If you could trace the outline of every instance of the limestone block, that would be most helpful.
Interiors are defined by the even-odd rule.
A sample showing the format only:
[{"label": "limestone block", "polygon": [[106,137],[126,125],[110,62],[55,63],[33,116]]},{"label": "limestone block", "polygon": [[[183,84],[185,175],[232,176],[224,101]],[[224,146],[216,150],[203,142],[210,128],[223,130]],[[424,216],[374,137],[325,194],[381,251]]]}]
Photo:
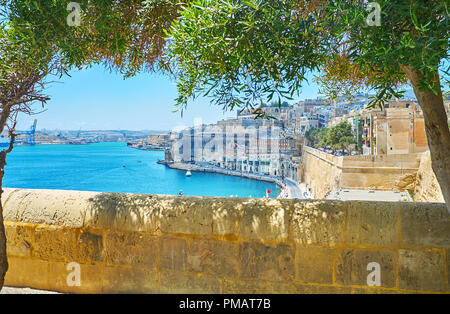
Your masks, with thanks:
[{"label": "limestone block", "polygon": [[139,268],[135,267],[131,268],[115,267],[105,267],[103,273],[103,293],[159,293],[159,277],[157,272],[143,268]]},{"label": "limestone block", "polygon": [[159,222],[161,212],[166,203],[171,203],[170,197],[157,196],[153,195],[114,193],[98,193],[88,199],[88,205],[84,222],[84,227],[95,229],[107,229],[117,231],[141,231],[151,233],[155,233],[160,229]]},{"label": "limestone block", "polygon": [[446,252],[446,256],[447,266],[446,264],[447,270],[447,292],[450,292],[450,249],[447,249]]},{"label": "limestone block", "polygon": [[297,294],[342,294],[361,293],[361,289],[354,288],[350,287],[341,286],[319,285],[296,284],[294,286],[294,293]]},{"label": "limestone block", "polygon": [[368,286],[368,276],[374,271],[372,268],[368,270],[369,263],[378,263],[380,267],[380,286],[389,288],[391,287],[395,287],[396,281],[395,268],[396,270],[396,261],[394,252],[385,250],[353,249],[343,249],[338,256],[336,267],[336,283],[344,285],[353,285]]},{"label": "limestone block", "polygon": [[35,228],[32,256],[38,258],[45,260],[62,261],[78,261],[78,252],[77,229],[55,226],[40,225]]},{"label": "limestone block", "polygon": [[144,266],[148,269],[155,269],[158,263],[159,249],[159,241],[158,237],[136,232],[126,232],[122,233],[117,232],[113,233],[107,233],[105,239],[105,246],[108,265],[121,265]]},{"label": "limestone block", "polygon": [[399,289],[415,290],[439,292],[445,291],[444,288],[444,259],[443,254],[439,251],[422,251],[401,249],[403,250],[399,250]]},{"label": "limestone block", "polygon": [[450,248],[450,216],[446,209],[445,204],[425,203],[415,203],[411,204],[400,204],[401,214],[401,230],[402,242],[409,245],[417,245],[429,247],[439,247]]},{"label": "limestone block", "polygon": [[[49,283],[51,286],[51,290],[62,292],[75,293],[102,293],[102,289],[103,265],[94,265],[78,264],[79,269],[71,267],[70,263],[56,262],[49,262]],[[76,282],[78,278],[80,282]]]},{"label": "limestone block", "polygon": [[292,285],[288,283],[283,283],[270,281],[256,280],[238,280],[224,279],[223,284],[223,293],[228,294],[287,294],[292,293]]},{"label": "limestone block", "polygon": [[242,215],[239,221],[239,236],[241,239],[258,240],[278,240],[282,241],[288,239],[289,230],[289,226],[291,222],[293,209],[292,210],[293,201],[287,200],[272,199],[266,200],[250,199],[243,202],[243,206]]},{"label": "limestone block", "polygon": [[303,246],[297,245],[295,255],[295,279],[303,282],[310,283],[333,284],[333,263],[336,250],[326,247]]},{"label": "limestone block", "polygon": [[88,198],[98,194],[94,192],[65,191],[57,190],[31,190],[5,189],[6,193],[2,195],[2,203],[4,207],[4,217],[6,221],[13,221],[27,223],[42,224],[64,226],[75,228],[80,228],[83,224],[83,218],[86,212],[88,205]]},{"label": "limestone block", "polygon": [[238,216],[237,206],[239,206],[239,202],[235,200],[228,200],[224,198],[218,198],[186,197],[172,198],[164,208],[160,217],[161,225],[161,232],[168,234],[173,233],[204,235],[214,234],[221,235],[225,235],[236,234],[236,223]]},{"label": "limestone block", "polygon": [[391,246],[397,244],[398,240],[398,208],[394,203],[378,202],[366,202],[354,201],[348,203],[348,208],[346,238],[347,243],[358,244],[384,246]]},{"label": "limestone block", "polygon": [[161,241],[161,268],[166,269],[182,271],[186,271],[187,257],[187,244],[185,239],[176,238],[172,237],[164,237],[160,239]]},{"label": "limestone block", "polygon": [[245,242],[240,244],[240,274],[241,278],[250,278],[273,281],[289,281],[293,279],[294,275],[294,251],[292,247],[286,244],[279,244],[273,245],[254,242]]},{"label": "limestone block", "polygon": [[162,271],[160,281],[160,293],[193,294],[216,294],[221,293],[221,282],[217,278],[184,273],[180,272],[166,271]]},{"label": "limestone block", "polygon": [[48,262],[43,260],[37,259],[24,258],[16,257],[8,257],[9,268],[6,274],[5,279],[5,286],[27,287],[31,287],[35,289],[51,290],[51,285],[49,282],[49,266]]},{"label": "limestone block", "polygon": [[30,256],[33,242],[34,234],[34,226],[26,224],[17,224],[5,222],[5,230],[7,241],[7,252],[8,256]]},{"label": "limestone block", "polygon": [[295,241],[304,244],[326,244],[332,246],[345,241],[343,236],[346,206],[346,202],[332,201],[303,201],[301,202],[296,202],[295,205],[290,231],[290,238]]},{"label": "limestone block", "polygon": [[103,235],[96,234],[89,232],[82,232],[79,237],[78,242],[78,260],[87,263],[104,262],[105,258],[103,243]]},{"label": "limestone block", "polygon": [[222,277],[222,276],[229,277],[238,277],[239,269],[239,245],[236,243],[232,243],[224,241],[219,241],[212,239],[201,239],[197,240],[193,240],[189,241],[189,247],[187,257],[188,272],[197,272]]}]

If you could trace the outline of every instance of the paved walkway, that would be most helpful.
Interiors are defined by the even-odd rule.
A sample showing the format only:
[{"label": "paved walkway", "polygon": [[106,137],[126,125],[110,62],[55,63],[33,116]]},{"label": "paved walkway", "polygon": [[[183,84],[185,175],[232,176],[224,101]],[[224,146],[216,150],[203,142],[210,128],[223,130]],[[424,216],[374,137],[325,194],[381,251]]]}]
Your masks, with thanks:
[{"label": "paved walkway", "polygon": [[59,294],[58,292],[42,290],[38,290],[29,288],[25,288],[7,287],[3,287],[0,292],[0,294]]},{"label": "paved walkway", "polygon": [[300,199],[304,199],[305,198],[303,192],[298,184],[294,181],[288,178],[285,179],[286,185],[287,190],[288,188],[288,198]]}]

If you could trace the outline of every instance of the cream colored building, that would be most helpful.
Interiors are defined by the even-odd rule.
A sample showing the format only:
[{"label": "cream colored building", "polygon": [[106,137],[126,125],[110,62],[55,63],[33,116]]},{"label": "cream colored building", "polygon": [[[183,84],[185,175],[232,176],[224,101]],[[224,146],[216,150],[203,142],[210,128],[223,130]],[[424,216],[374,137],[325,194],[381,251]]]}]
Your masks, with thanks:
[{"label": "cream colored building", "polygon": [[362,152],[364,155],[399,154],[420,153],[428,150],[428,146],[424,124],[424,120],[422,112],[419,106],[413,102],[401,101],[403,102],[390,102],[388,106],[384,109],[376,109],[364,110],[360,113],[359,122],[360,125],[359,130],[361,134]]}]

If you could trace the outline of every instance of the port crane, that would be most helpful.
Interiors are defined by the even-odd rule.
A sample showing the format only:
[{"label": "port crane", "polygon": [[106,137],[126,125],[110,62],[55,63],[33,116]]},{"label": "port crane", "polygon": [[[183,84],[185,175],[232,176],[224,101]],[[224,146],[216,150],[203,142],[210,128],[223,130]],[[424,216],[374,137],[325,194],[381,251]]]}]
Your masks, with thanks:
[{"label": "port crane", "polygon": [[37,123],[37,119],[35,119],[33,125],[31,126],[29,131],[19,132],[16,134],[21,135],[25,135],[26,139],[25,140],[25,144],[28,145],[36,145],[35,138],[35,132]]}]

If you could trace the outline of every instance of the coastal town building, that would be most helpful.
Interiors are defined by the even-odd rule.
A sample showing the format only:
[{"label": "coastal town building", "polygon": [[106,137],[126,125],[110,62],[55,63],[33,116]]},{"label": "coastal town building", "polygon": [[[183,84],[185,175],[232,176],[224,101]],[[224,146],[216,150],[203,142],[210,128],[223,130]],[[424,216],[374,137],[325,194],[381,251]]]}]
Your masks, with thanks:
[{"label": "coastal town building", "polygon": [[[282,128],[282,122],[278,120],[232,119],[219,121],[217,124],[207,125],[201,124],[181,131],[172,135],[173,140],[170,154],[169,152],[165,157],[170,157],[170,161],[177,162],[188,163],[211,164],[226,169],[234,170],[251,173],[255,173],[280,176],[280,162],[282,152],[280,148],[280,135]],[[283,142],[285,148],[290,151],[292,146]]]},{"label": "coastal town building", "polygon": [[419,153],[428,150],[427,140],[425,131],[423,114],[417,103],[408,101],[403,101],[399,102],[389,102],[384,109],[372,109],[362,111],[359,117],[360,132],[362,152],[365,155],[390,154],[400,154]]}]

